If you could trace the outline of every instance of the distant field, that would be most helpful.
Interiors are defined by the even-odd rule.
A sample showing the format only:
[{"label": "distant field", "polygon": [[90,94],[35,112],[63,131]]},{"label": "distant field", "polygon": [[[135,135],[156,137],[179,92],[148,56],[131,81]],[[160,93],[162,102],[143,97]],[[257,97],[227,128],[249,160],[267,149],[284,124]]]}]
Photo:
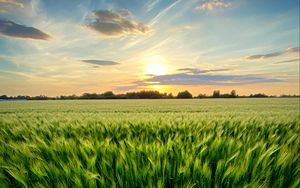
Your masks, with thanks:
[{"label": "distant field", "polygon": [[300,187],[300,122],[299,99],[281,99],[238,99],[146,100],[86,100],[64,101],[0,101],[0,187],[180,187]]}]

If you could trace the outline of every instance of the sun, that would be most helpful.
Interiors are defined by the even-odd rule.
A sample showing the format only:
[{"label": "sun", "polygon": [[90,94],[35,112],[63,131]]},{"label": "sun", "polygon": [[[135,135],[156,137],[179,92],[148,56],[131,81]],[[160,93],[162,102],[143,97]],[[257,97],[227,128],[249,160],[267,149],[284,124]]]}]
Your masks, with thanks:
[{"label": "sun", "polygon": [[167,69],[164,65],[158,64],[149,64],[147,67],[147,72],[145,72],[149,75],[153,75],[157,76],[159,75],[163,75],[167,73]]},{"label": "sun", "polygon": [[146,64],[146,74],[151,75],[160,76],[158,75],[163,75],[167,74],[168,70],[166,65],[166,61],[163,57],[159,56],[151,56],[153,57],[148,57],[145,62]]}]

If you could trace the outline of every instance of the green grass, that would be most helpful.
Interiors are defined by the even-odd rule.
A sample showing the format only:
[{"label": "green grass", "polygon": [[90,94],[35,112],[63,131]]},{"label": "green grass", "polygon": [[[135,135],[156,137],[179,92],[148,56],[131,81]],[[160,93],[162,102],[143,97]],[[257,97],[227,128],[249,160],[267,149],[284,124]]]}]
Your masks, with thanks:
[{"label": "green grass", "polygon": [[299,99],[220,99],[196,100],[121,100],[75,101],[0,101],[0,187],[296,187],[300,187],[300,128]]}]

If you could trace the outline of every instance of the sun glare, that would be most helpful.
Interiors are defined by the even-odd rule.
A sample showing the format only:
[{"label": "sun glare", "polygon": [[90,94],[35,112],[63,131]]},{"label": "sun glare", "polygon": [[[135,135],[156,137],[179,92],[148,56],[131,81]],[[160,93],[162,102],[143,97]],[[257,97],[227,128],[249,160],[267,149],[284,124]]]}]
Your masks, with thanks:
[{"label": "sun glare", "polygon": [[149,64],[147,67],[147,74],[152,75],[163,75],[167,73],[167,70],[165,66],[160,64]]},{"label": "sun glare", "polygon": [[151,87],[149,88],[157,90],[162,90],[164,88],[160,85],[151,85]]},{"label": "sun glare", "polygon": [[155,75],[155,76],[167,74],[168,69],[167,71],[166,61],[163,57],[159,56],[154,56],[150,57],[147,57],[145,61],[146,67],[146,74],[151,75]]}]

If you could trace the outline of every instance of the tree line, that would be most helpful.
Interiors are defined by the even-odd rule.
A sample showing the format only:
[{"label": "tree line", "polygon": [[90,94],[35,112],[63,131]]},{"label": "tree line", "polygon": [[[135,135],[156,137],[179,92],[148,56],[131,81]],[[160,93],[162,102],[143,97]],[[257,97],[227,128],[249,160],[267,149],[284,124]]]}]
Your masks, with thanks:
[{"label": "tree line", "polygon": [[18,96],[14,96],[0,95],[0,100],[64,100],[87,99],[177,99],[183,99],[200,98],[198,99],[205,98],[264,98],[287,97],[300,97],[299,95],[282,95],[280,96],[268,95],[261,93],[252,94],[247,96],[245,95],[239,96],[235,90],[233,90],[229,93],[222,93],[218,90],[213,91],[212,95],[201,94],[194,96],[187,90],[180,92],[175,96],[171,93],[162,93],[158,91],[152,90],[142,90],[144,91],[132,92],[128,92],[124,94],[114,94],[111,90],[103,93],[85,93],[79,96],[75,95],[65,95],[54,97],[49,97],[44,95],[34,96],[24,96],[20,95]]}]

